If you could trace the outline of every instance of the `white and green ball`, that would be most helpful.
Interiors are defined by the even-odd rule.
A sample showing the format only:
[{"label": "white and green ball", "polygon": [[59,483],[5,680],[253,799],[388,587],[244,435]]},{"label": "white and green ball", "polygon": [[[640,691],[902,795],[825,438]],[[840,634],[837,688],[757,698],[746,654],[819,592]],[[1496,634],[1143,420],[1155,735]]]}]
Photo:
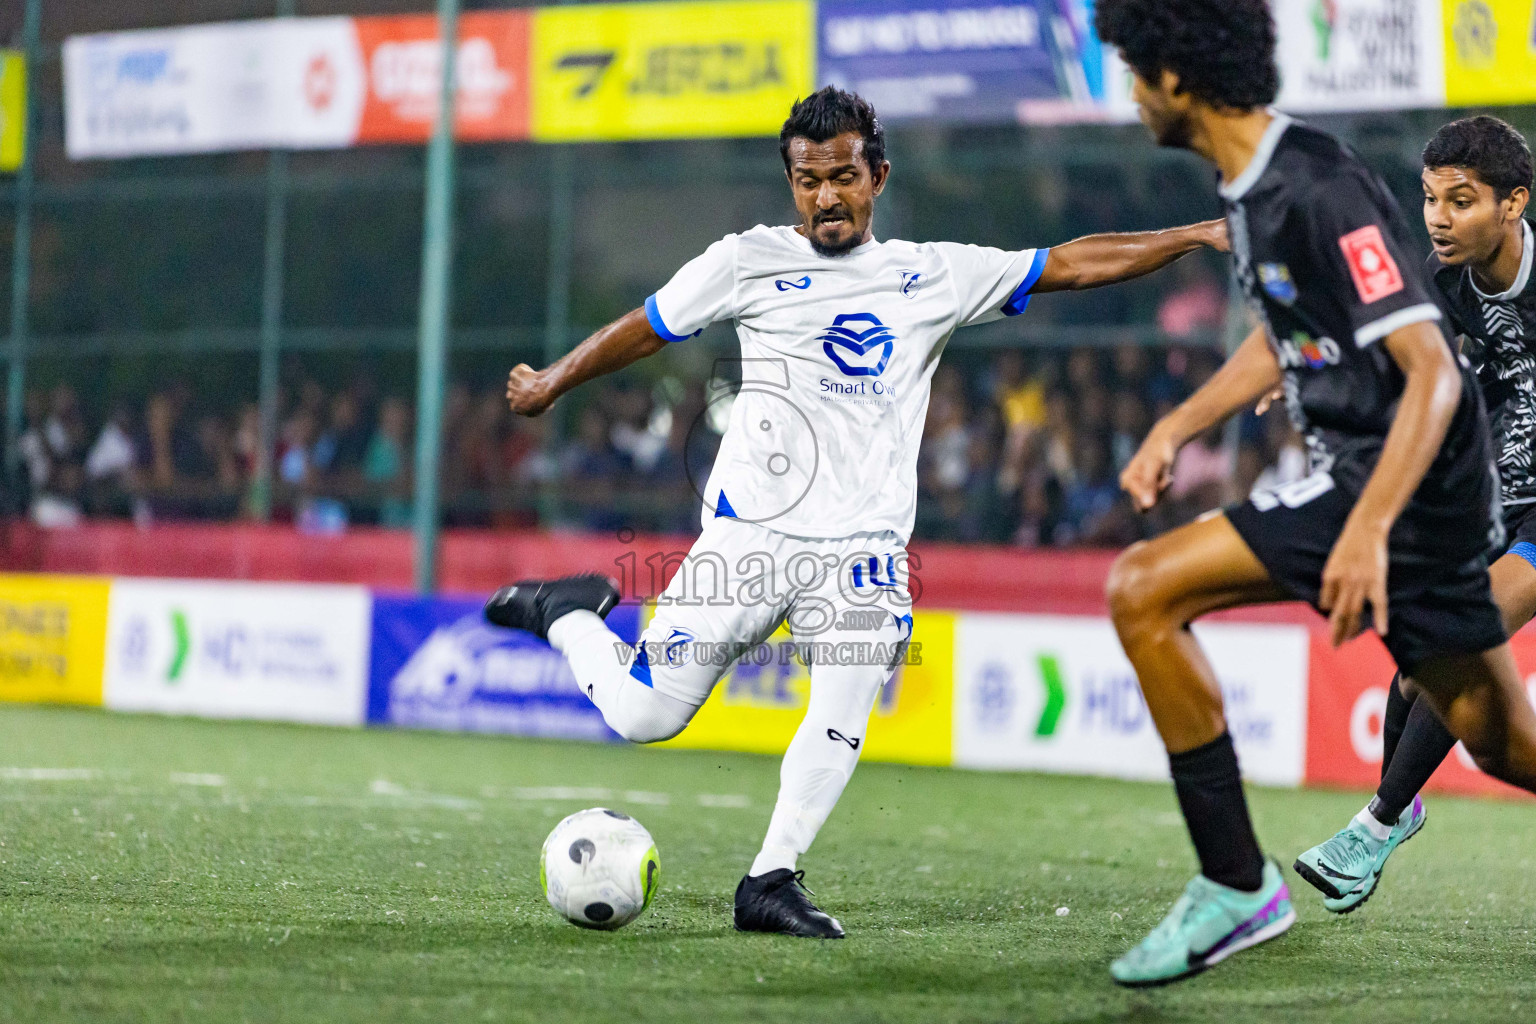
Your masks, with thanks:
[{"label": "white and green ball", "polygon": [[544,842],[540,864],[540,880],[550,905],[565,919],[580,927],[608,930],[620,928],[639,917],[648,906],[659,882],[659,859],[651,834],[637,821],[624,813],[604,808],[592,808],[569,815],[556,826]]}]

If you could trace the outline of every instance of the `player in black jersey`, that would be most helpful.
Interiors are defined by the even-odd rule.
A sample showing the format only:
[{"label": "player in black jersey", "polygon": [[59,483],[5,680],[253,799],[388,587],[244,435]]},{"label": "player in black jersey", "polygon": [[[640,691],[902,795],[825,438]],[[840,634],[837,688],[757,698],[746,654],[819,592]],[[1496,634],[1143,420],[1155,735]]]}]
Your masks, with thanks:
[{"label": "player in black jersey", "polygon": [[[1536,438],[1536,274],[1536,224],[1525,216],[1533,180],[1533,158],[1528,144],[1513,127],[1495,117],[1479,116],[1446,124],[1429,143],[1423,154],[1424,220],[1435,249],[1427,271],[1448,314],[1448,324],[1475,365],[1492,424],[1494,449],[1501,477],[1504,524],[1509,547],[1489,569],[1493,596],[1510,634],[1536,616],[1536,469],[1532,463]],[[1427,701],[1413,700],[1396,680],[1389,690],[1385,719],[1382,782],[1374,798],[1341,832],[1297,858],[1296,870],[1323,893],[1327,910],[1346,914],[1365,902],[1374,891],[1386,862],[1395,849],[1422,828],[1426,818],[1419,792],[1456,742]]]},{"label": "player in black jersey", "polygon": [[1290,416],[1309,446],[1312,476],[1127,550],[1116,563],[1107,590],[1115,625],[1168,751],[1175,790],[1202,868],[1162,923],[1110,968],[1122,985],[1158,984],[1185,977],[1286,930],[1295,918],[1279,866],[1263,857],[1251,825],[1217,681],[1188,625],[1218,608],[1302,598],[1327,615],[1336,645],[1372,624],[1401,668],[1488,772],[1536,792],[1536,713],[1525,699],[1488,581],[1486,551],[1502,533],[1488,425],[1477,381],[1441,333],[1441,312],[1407,255],[1405,221],[1384,185],[1340,141],[1268,109],[1278,89],[1274,27],[1267,0],[1099,0],[1096,18],[1101,37],[1118,48],[1135,75],[1133,91],[1143,118],[1162,144],[1189,148],[1217,165],[1238,277],[1263,322],[1209,382],[1153,428],[1121,478],[1139,508],[1155,504],[1182,444],[1281,385]]}]

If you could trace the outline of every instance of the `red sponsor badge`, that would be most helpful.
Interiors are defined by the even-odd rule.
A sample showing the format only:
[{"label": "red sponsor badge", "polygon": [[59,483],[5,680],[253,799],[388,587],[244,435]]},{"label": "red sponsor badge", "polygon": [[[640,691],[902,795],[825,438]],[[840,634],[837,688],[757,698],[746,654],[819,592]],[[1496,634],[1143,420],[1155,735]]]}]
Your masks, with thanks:
[{"label": "red sponsor badge", "polygon": [[1378,225],[1368,225],[1341,237],[1339,243],[1350,269],[1353,280],[1362,302],[1369,305],[1400,291],[1404,288],[1403,278],[1386,244]]}]

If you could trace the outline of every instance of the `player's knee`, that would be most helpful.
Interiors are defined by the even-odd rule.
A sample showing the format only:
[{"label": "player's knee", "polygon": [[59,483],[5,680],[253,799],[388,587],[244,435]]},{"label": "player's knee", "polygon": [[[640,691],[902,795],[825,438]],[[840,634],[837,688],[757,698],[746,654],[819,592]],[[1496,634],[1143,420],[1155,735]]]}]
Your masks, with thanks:
[{"label": "player's knee", "polygon": [[638,683],[623,687],[616,707],[604,715],[609,727],[629,742],[643,744],[659,742],[673,738],[685,729],[697,709],[681,701],[668,697]]},{"label": "player's knee", "polygon": [[1126,550],[1117,558],[1111,569],[1106,585],[1106,596],[1115,626],[1122,634],[1142,628],[1159,617],[1165,609],[1161,596],[1157,569],[1149,546],[1144,542],[1139,542]]}]

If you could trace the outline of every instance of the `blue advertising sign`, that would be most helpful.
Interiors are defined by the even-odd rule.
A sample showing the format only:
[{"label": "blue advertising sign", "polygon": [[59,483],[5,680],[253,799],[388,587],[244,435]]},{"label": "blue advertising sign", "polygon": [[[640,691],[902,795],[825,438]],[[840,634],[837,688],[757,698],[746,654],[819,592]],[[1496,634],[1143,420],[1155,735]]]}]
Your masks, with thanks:
[{"label": "blue advertising sign", "polygon": [[[596,709],[580,691],[563,656],[528,633],[490,626],[482,620],[480,600],[378,594],[374,597],[367,722],[424,728],[591,740],[617,740]],[[639,633],[639,607],[623,604],[608,615],[608,624],[624,642],[633,644]]]},{"label": "blue advertising sign", "polygon": [[1072,120],[1102,116],[1103,85],[1099,43],[1091,34],[1091,0],[821,0],[818,13],[819,84],[832,84],[859,93],[873,104],[882,119],[923,118],[952,121],[985,122]]}]

